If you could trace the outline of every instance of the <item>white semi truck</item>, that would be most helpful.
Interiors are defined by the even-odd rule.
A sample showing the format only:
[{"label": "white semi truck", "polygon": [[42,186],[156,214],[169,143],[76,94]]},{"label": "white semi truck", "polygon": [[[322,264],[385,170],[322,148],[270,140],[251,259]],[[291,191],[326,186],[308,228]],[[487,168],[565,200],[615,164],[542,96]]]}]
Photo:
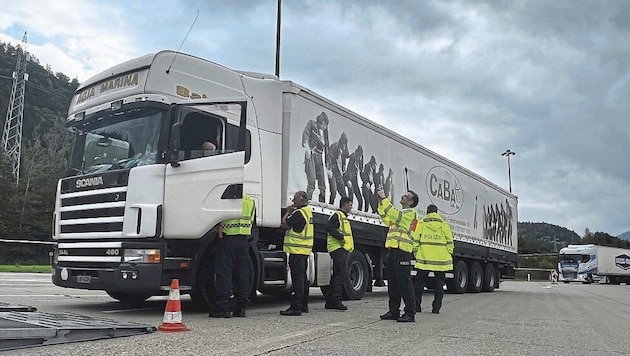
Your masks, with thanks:
[{"label": "white semi truck", "polygon": [[[331,272],[324,225],[343,195],[354,198],[354,209],[350,215],[356,249],[349,256],[350,279],[343,292],[348,299],[359,299],[386,275],[384,242],[387,230],[376,213],[375,189],[383,188],[396,204],[407,188],[420,195],[419,213],[429,204],[435,204],[451,225],[455,236],[454,271],[448,274],[447,288],[455,293],[491,291],[498,286],[500,277],[513,278],[517,259],[517,197],[455,163],[295,83],[264,74],[235,71],[203,59],[169,50],[124,62],[87,80],[77,89],[69,109],[67,128],[75,134],[68,175],[59,180],[54,215],[53,283],[61,287],[102,290],[120,301],[133,302],[167,292],[173,278],[179,279],[181,293],[190,293],[194,302],[202,306],[213,303],[214,259],[218,222],[239,216],[243,190],[253,198],[257,207],[249,257],[254,269],[254,290],[264,293],[286,293],[291,287],[286,254],[282,252],[283,230],[279,228],[282,215],[295,191],[305,190],[311,197],[316,234],[313,253],[309,261],[310,286],[328,286]],[[203,142],[212,142],[217,150],[202,151]]]},{"label": "white semi truck", "polygon": [[630,250],[621,248],[614,247],[600,246],[592,244],[584,245],[569,245],[563,248],[559,251],[558,262],[559,280],[568,283],[574,281],[581,282],[587,284],[595,282],[599,283],[614,284],[625,283],[630,286]]}]

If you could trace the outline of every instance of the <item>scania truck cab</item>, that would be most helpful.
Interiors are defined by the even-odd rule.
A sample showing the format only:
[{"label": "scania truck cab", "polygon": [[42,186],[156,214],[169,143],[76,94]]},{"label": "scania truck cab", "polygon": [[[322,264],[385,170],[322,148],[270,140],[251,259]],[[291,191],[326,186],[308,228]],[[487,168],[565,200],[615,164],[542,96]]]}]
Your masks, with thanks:
[{"label": "scania truck cab", "polygon": [[[124,63],[90,79],[78,88],[69,110],[67,126],[74,136],[68,174],[58,182],[53,238],[58,242],[54,250],[53,283],[63,287],[104,290],[111,296],[122,301],[139,301],[167,291],[172,279],[179,278],[182,292],[189,293],[197,283],[196,295],[202,304],[209,298],[198,280],[204,253],[209,252],[219,221],[240,216],[244,184],[256,201],[260,195],[260,174],[245,175],[246,166],[260,166],[260,157],[251,157],[251,145],[259,142],[256,123],[252,114],[255,110],[239,75],[220,66],[213,64],[214,76],[203,78],[193,69],[201,64],[208,66],[209,62],[189,56],[179,56],[173,52],[163,52],[158,55],[149,55]],[[204,142],[212,142],[217,149],[210,151],[201,149]],[[206,260],[208,272],[213,268]]]}]

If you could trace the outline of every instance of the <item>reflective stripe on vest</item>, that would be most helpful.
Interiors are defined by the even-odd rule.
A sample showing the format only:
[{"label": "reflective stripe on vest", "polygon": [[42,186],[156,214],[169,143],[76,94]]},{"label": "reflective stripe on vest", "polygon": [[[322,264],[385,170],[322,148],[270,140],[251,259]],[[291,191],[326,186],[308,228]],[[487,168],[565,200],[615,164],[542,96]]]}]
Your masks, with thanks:
[{"label": "reflective stripe on vest", "polygon": [[382,215],[383,217],[387,216],[387,221],[389,224],[389,230],[386,238],[385,247],[388,248],[397,248],[406,252],[412,252],[413,248],[412,229],[414,229],[417,223],[418,219],[417,213],[415,209],[405,209],[397,212],[397,214],[393,217],[387,215],[389,214],[394,215],[389,211],[393,209],[396,210],[387,198],[380,201],[384,206]]},{"label": "reflective stripe on vest", "polygon": [[222,229],[223,234],[228,236],[239,235],[244,235],[248,236],[251,235],[251,232],[254,215],[255,207],[253,199],[246,194],[243,195],[243,200],[242,217],[237,219],[232,219],[224,220],[220,225]]},{"label": "reflective stripe on vest", "polygon": [[301,213],[306,222],[306,224],[301,232],[295,232],[292,227],[286,231],[283,246],[283,251],[291,254],[306,255],[310,255],[312,249],[314,237],[314,233],[313,216],[311,208],[309,206],[305,206],[295,211]]},{"label": "reflective stripe on vest", "polygon": [[[346,251],[350,252],[354,249],[354,245],[352,232],[350,223],[346,216],[340,211],[333,213],[338,215],[338,219],[340,224],[338,230],[344,237],[343,243],[343,247]],[[334,237],[328,234],[327,241],[327,251],[330,252],[334,251],[342,247],[341,241]]]}]

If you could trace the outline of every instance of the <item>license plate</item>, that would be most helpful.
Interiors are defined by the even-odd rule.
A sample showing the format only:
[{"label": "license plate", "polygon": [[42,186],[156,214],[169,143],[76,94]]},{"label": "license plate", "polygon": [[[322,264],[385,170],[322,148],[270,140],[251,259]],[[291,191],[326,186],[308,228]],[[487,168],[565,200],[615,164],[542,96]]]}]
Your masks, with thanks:
[{"label": "license plate", "polygon": [[77,281],[78,283],[87,284],[91,283],[91,275],[80,275],[78,276],[77,277]]}]

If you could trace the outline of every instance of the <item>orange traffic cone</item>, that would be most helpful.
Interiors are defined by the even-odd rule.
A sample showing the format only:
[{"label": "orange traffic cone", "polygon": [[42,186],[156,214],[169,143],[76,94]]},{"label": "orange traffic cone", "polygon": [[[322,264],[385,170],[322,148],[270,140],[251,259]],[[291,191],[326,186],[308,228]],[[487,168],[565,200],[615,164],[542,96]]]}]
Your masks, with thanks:
[{"label": "orange traffic cone", "polygon": [[159,331],[167,332],[190,331],[182,321],[182,317],[179,287],[179,279],[173,279],[170,287],[169,298],[166,305],[163,321],[158,327]]}]

